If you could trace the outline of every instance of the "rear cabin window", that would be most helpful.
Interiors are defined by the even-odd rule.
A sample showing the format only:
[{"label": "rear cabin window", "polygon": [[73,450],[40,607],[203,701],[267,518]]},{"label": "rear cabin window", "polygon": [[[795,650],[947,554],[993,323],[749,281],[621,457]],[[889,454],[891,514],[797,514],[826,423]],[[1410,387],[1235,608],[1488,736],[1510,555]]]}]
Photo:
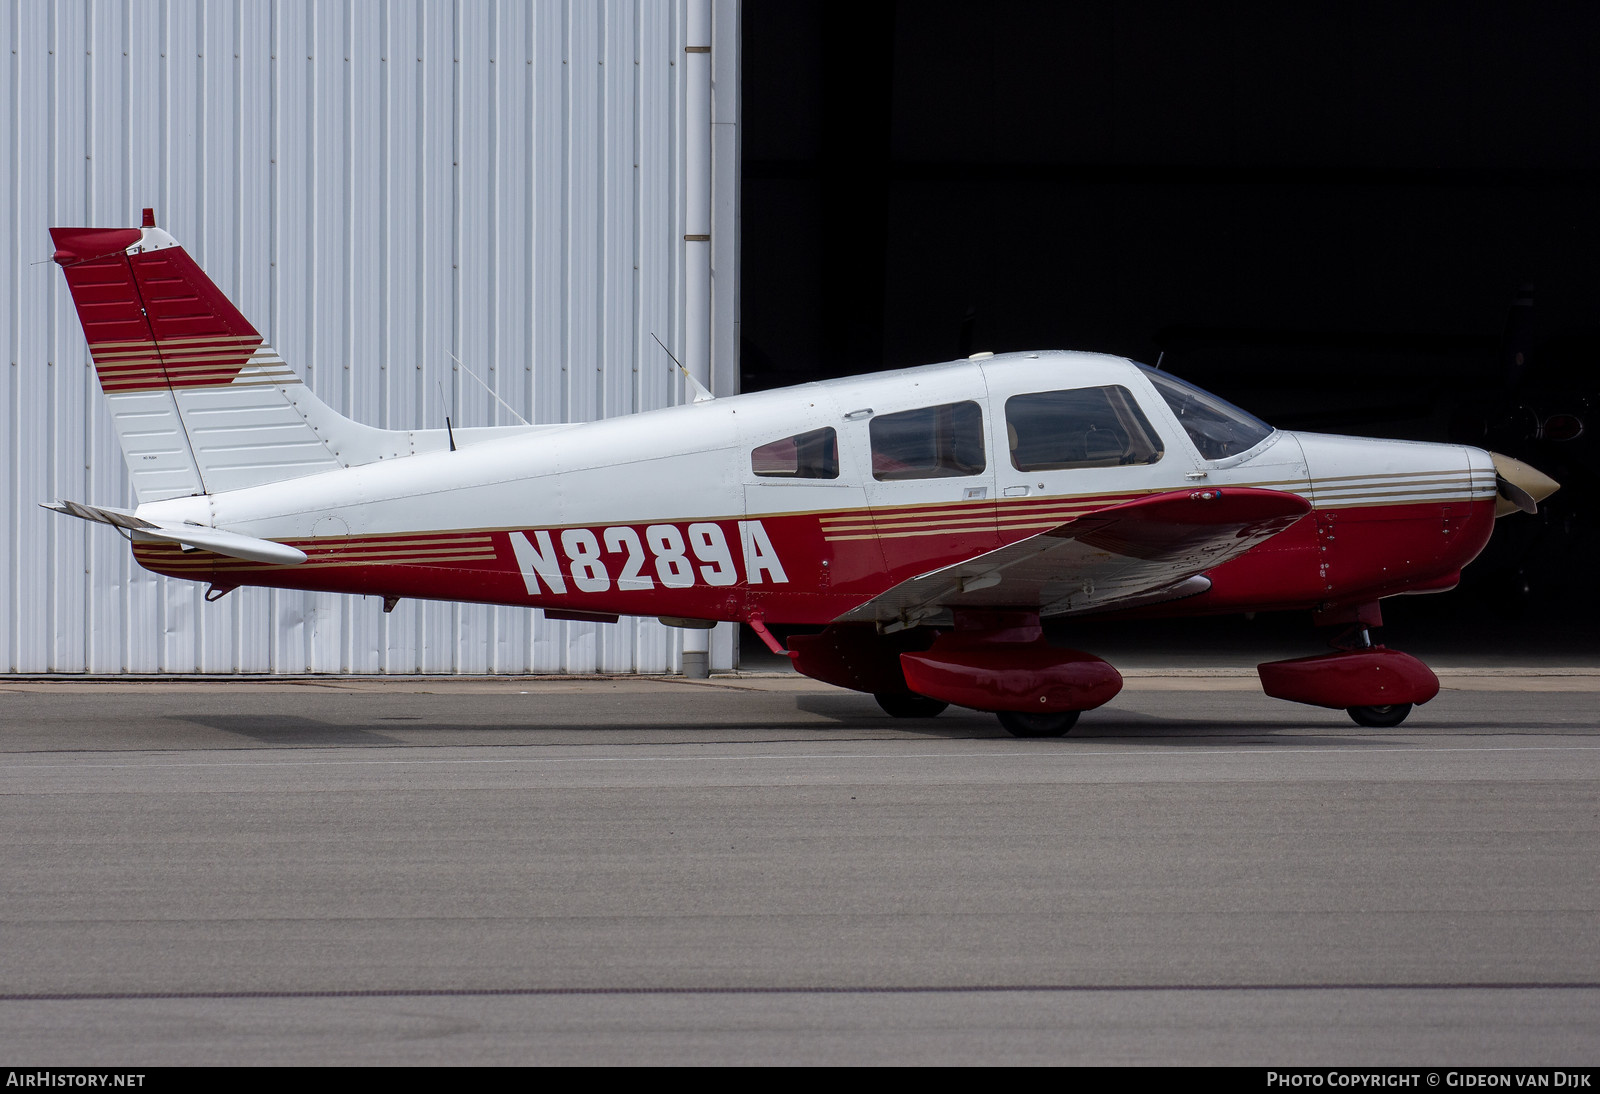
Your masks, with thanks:
[{"label": "rear cabin window", "polygon": [[838,477],[839,467],[837,437],[834,428],[826,427],[767,443],[753,450],[751,456],[752,471],[755,476],[796,479],[833,479]]},{"label": "rear cabin window", "polygon": [[870,423],[873,477],[881,481],[967,476],[981,473],[986,467],[981,409],[976,402],[967,401],[873,417]]},{"label": "rear cabin window", "polygon": [[1156,463],[1163,456],[1163,444],[1126,387],[1118,385],[1015,395],[1007,400],[1005,409],[1012,466],[1021,471],[1103,467]]}]

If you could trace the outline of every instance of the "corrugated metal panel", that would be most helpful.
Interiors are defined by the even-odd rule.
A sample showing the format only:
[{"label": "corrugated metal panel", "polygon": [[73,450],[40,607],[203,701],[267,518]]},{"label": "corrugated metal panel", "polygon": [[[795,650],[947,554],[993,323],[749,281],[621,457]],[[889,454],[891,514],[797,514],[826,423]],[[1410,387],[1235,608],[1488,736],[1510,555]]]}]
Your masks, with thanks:
[{"label": "corrugated metal panel", "polygon": [[[651,621],[598,625],[546,621],[529,611],[407,601],[386,617],[374,599],[242,589],[208,606],[199,586],[145,573],[109,531],[37,509],[56,497],[127,506],[133,497],[71,303],[49,254],[50,225],[130,226],[147,204],[321,397],[350,417],[386,427],[505,424],[505,411],[450,359],[453,353],[531,421],[582,420],[662,406],[682,397],[650,334],[682,347],[682,0],[396,0],[386,4],[177,0],[10,0],[1,63],[5,261],[0,271],[0,329],[6,333],[8,369],[0,394],[7,469],[0,484],[0,670],[14,672],[376,672],[665,671],[676,666],[679,636]],[[737,2],[717,3],[718,120],[736,119]],[[717,355],[737,354],[735,269],[723,271],[713,306]],[[736,203],[720,200],[715,229],[725,267],[736,263]],[[728,633],[712,646],[714,668],[732,664]],[[736,360],[713,361],[720,386],[738,377]]]}]

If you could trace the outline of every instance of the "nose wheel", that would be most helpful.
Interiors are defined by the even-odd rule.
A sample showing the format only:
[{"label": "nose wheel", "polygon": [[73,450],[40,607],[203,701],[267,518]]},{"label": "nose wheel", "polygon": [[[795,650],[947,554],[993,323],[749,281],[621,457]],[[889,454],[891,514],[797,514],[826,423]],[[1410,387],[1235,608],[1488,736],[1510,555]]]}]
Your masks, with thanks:
[{"label": "nose wheel", "polygon": [[1372,728],[1391,728],[1399,725],[1407,718],[1413,707],[1411,703],[1366,706],[1354,706],[1347,708],[1347,713],[1356,724]]},{"label": "nose wheel", "polygon": [[997,711],[997,717],[1003,727],[1015,737],[1030,738],[1060,737],[1066,733],[1076,724],[1080,711],[1041,713]]}]

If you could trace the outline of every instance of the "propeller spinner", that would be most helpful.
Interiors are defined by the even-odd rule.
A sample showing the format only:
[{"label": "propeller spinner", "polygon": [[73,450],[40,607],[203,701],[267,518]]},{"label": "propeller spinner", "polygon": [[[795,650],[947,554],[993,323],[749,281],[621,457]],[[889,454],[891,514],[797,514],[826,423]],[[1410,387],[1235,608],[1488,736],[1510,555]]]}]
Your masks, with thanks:
[{"label": "propeller spinner", "polygon": [[1497,518],[1519,510],[1530,514],[1537,513],[1537,503],[1559,489],[1559,483],[1530,465],[1510,457],[1490,452],[1497,474],[1498,497],[1494,514]]}]

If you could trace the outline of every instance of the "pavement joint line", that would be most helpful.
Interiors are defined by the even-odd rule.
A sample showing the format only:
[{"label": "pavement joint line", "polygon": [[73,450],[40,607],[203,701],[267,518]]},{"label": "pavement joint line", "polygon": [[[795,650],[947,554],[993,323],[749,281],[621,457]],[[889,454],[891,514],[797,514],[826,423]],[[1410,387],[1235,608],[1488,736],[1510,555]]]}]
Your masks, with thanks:
[{"label": "pavement joint line", "polygon": [[842,995],[1216,993],[1543,991],[1600,991],[1600,981],[1521,981],[1367,981],[1212,983],[1145,983],[873,984],[671,985],[534,987],[435,987],[352,989],[258,989],[14,992],[0,994],[0,1004],[47,1002],[197,1001],[542,996],[781,995]]},{"label": "pavement joint line", "polygon": [[[955,760],[1021,758],[1035,764],[1042,753],[1020,750],[995,753],[900,753],[872,755],[855,752],[689,756],[645,756],[462,758],[437,758],[406,760],[281,760],[162,763],[0,764],[0,772],[33,772],[57,769],[66,770],[144,768],[215,768],[234,767],[257,768],[315,766],[383,766],[542,763],[679,763],[821,760],[860,762],[866,760],[951,759]],[[1345,758],[1397,753],[1459,753],[1583,751],[1600,752],[1600,745],[1556,746],[1412,747],[1380,747],[1359,750],[1318,746],[1298,748],[1288,745],[1274,748],[1238,749],[1165,749],[1158,756],[1236,756],[1240,755],[1303,756],[1337,755]],[[1124,749],[1113,751],[1077,751],[1042,754],[1064,759],[1150,756],[1149,751]]]}]

